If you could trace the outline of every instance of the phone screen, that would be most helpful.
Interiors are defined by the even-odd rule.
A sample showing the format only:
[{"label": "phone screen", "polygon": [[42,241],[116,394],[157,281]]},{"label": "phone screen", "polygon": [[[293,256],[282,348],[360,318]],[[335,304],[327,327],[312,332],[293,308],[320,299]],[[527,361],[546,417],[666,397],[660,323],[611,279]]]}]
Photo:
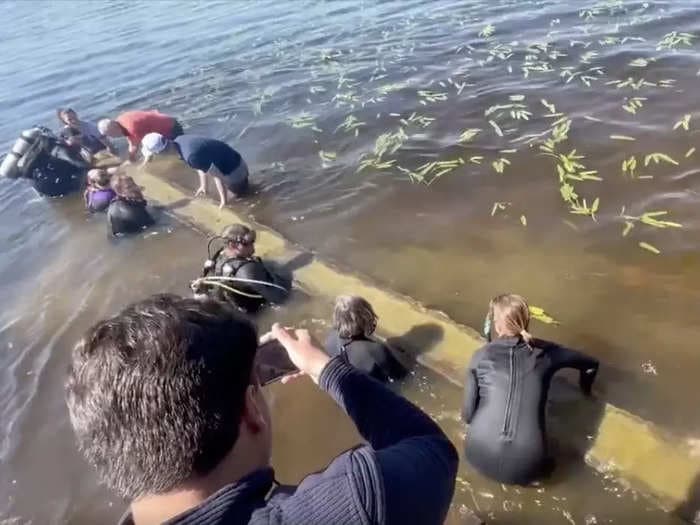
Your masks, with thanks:
[{"label": "phone screen", "polygon": [[264,386],[278,380],[287,375],[298,372],[298,369],[289,358],[287,352],[281,344],[276,340],[272,340],[259,346],[256,355],[256,368],[260,382]]}]

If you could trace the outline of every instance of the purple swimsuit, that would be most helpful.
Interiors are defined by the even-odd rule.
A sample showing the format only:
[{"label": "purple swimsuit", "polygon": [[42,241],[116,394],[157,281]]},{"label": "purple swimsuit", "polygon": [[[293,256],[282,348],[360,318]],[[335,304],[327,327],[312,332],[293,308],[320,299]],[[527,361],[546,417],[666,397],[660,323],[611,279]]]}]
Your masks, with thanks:
[{"label": "purple swimsuit", "polygon": [[109,205],[116,196],[115,192],[111,189],[98,189],[94,190],[88,190],[86,197],[86,205],[88,210],[92,212],[101,212],[106,211]]}]

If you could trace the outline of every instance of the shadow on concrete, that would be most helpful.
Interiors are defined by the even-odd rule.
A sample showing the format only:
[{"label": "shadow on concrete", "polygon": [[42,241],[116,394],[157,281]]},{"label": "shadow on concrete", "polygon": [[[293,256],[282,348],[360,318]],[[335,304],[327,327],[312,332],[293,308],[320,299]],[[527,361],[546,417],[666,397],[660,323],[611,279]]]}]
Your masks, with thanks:
[{"label": "shadow on concrete", "polygon": [[167,211],[173,211],[184,207],[188,205],[192,200],[191,198],[182,198],[168,205],[160,206],[159,207]]},{"label": "shadow on concrete", "polygon": [[403,335],[390,338],[386,340],[387,345],[397,359],[407,371],[412,370],[415,366],[419,357],[423,354],[429,352],[436,344],[442,340],[443,334],[443,329],[440,325],[433,323],[424,323],[426,324],[416,325]]},{"label": "shadow on concrete", "polygon": [[686,500],[676,508],[674,509],[673,513],[685,521],[695,525],[700,525],[700,473],[695,479],[689,490]]}]

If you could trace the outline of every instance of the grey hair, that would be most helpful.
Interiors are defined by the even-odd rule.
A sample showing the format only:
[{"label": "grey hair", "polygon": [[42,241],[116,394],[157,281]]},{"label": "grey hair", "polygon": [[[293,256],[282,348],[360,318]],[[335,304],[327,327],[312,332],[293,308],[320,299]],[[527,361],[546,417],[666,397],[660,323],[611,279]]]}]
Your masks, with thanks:
[{"label": "grey hair", "polygon": [[333,315],[333,327],[342,338],[349,338],[363,335],[367,337],[373,334],[376,328],[378,318],[370,303],[362,297],[356,296],[340,296],[336,298]]}]

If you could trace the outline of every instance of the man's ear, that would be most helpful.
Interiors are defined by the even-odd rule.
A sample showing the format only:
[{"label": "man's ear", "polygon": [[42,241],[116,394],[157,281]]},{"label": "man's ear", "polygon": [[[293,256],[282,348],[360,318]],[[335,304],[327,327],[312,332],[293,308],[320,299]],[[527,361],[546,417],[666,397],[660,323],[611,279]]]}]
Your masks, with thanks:
[{"label": "man's ear", "polygon": [[264,407],[260,404],[265,402],[261,394],[259,385],[249,385],[246,390],[242,417],[241,422],[246,425],[252,434],[256,434],[262,431],[267,424],[264,415]]}]

